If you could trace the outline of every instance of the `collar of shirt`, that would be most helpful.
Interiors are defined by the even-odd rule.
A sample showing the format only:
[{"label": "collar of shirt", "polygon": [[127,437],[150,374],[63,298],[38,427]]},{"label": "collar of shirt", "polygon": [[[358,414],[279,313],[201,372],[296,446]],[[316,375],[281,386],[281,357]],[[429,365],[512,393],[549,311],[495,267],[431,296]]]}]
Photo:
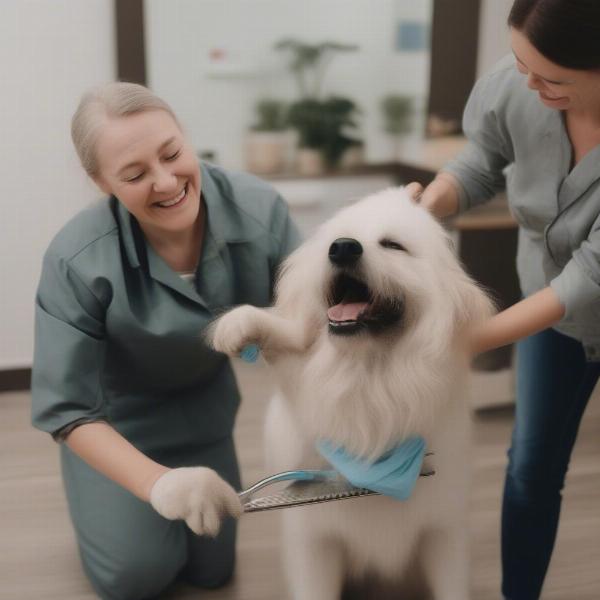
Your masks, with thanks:
[{"label": "collar of shirt", "polygon": [[201,260],[198,268],[202,267],[204,274],[210,281],[210,292],[199,290],[197,286],[191,286],[180,278],[148,244],[135,217],[115,198],[117,217],[122,241],[129,264],[135,269],[145,265],[151,277],[175,290],[181,294],[209,309],[218,303],[215,299],[227,296],[225,292],[228,286],[226,270],[221,253],[233,234],[235,242],[245,241],[244,231],[232,231],[228,223],[232,221],[232,216],[226,213],[231,210],[229,204],[225,200],[225,192],[221,190],[207,166],[200,162],[202,181],[202,195],[206,208],[206,221]]}]

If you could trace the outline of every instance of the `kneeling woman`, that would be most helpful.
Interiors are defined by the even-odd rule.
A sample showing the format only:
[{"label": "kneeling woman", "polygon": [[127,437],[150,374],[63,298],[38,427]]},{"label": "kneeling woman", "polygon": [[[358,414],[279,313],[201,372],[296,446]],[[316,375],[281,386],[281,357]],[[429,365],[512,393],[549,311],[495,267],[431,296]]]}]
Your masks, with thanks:
[{"label": "kneeling woman", "polygon": [[85,94],[72,120],[72,137],[84,169],[108,198],[76,215],[55,237],[45,255],[36,301],[36,333],[33,378],[33,424],[60,441],[63,479],[84,569],[101,599],[139,599],[155,596],[179,575],[198,586],[215,587],[227,581],[233,570],[235,551],[235,521],[223,517],[239,515],[239,475],[232,434],[239,396],[229,360],[202,344],[201,332],[217,313],[242,302],[265,307],[270,301],[276,267],[300,240],[283,201],[271,187],[248,175],[230,174],[209,164],[199,164],[171,108],[147,89],[136,84],[112,83]]}]

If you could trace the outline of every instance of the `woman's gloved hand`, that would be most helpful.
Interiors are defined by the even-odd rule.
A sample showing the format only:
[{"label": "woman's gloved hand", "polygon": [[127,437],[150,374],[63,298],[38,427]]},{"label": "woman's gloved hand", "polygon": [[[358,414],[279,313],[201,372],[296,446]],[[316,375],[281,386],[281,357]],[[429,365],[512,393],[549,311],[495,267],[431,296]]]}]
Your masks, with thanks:
[{"label": "woman's gloved hand", "polygon": [[154,509],[162,516],[170,520],[183,519],[193,532],[200,535],[216,536],[221,526],[222,521],[226,516],[239,517],[243,511],[238,495],[232,487],[213,470],[205,467],[183,467],[173,469],[163,474],[154,484],[150,493],[150,502]]}]

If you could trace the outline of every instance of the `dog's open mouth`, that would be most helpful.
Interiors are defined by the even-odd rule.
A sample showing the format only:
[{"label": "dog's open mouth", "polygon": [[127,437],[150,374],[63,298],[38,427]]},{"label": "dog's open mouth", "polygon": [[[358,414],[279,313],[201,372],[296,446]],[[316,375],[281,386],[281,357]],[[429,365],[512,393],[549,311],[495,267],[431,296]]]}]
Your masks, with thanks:
[{"label": "dog's open mouth", "polygon": [[401,320],[403,313],[403,304],[401,300],[382,299],[376,298],[367,285],[362,281],[344,274],[339,274],[333,281],[329,296],[329,308],[327,312],[329,320],[329,331],[334,334],[341,335],[350,335],[366,329],[372,332],[379,332],[392,325],[396,324]]}]

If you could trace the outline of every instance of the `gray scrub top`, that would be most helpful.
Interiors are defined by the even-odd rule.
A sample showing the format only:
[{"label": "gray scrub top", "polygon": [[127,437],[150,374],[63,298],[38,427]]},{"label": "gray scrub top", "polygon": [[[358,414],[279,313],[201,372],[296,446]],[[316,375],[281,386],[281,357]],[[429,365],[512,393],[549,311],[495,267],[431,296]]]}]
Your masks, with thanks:
[{"label": "gray scrub top", "polygon": [[534,91],[528,89],[525,76],[517,71],[513,55],[506,57],[475,85],[464,112],[463,127],[469,142],[465,150],[443,169],[453,174],[461,184],[459,210],[464,210],[484,202],[506,186],[510,209],[519,224],[517,266],[522,292],[527,296],[549,285],[554,289],[566,310],[565,317],[554,328],[582,342],[589,359],[600,360],[600,145],[591,150],[575,167],[571,169],[572,149],[562,112],[543,105]]},{"label": "gray scrub top", "polygon": [[282,259],[299,244],[299,235],[288,214],[287,205],[269,185],[250,175],[228,173],[214,166],[201,163],[202,194],[208,214],[200,263],[195,274],[195,287],[180,278],[147,243],[136,220],[114,196],[79,213],[57,234],[46,252],[36,300],[35,352],[32,379],[32,419],[34,426],[53,434],[76,422],[106,420],[139,449],[152,456],[171,449],[196,447],[225,438],[231,433],[240,396],[230,364],[224,355],[214,352],[202,341],[201,333],[214,317],[229,307],[243,303],[264,306],[270,303],[276,270]]}]

